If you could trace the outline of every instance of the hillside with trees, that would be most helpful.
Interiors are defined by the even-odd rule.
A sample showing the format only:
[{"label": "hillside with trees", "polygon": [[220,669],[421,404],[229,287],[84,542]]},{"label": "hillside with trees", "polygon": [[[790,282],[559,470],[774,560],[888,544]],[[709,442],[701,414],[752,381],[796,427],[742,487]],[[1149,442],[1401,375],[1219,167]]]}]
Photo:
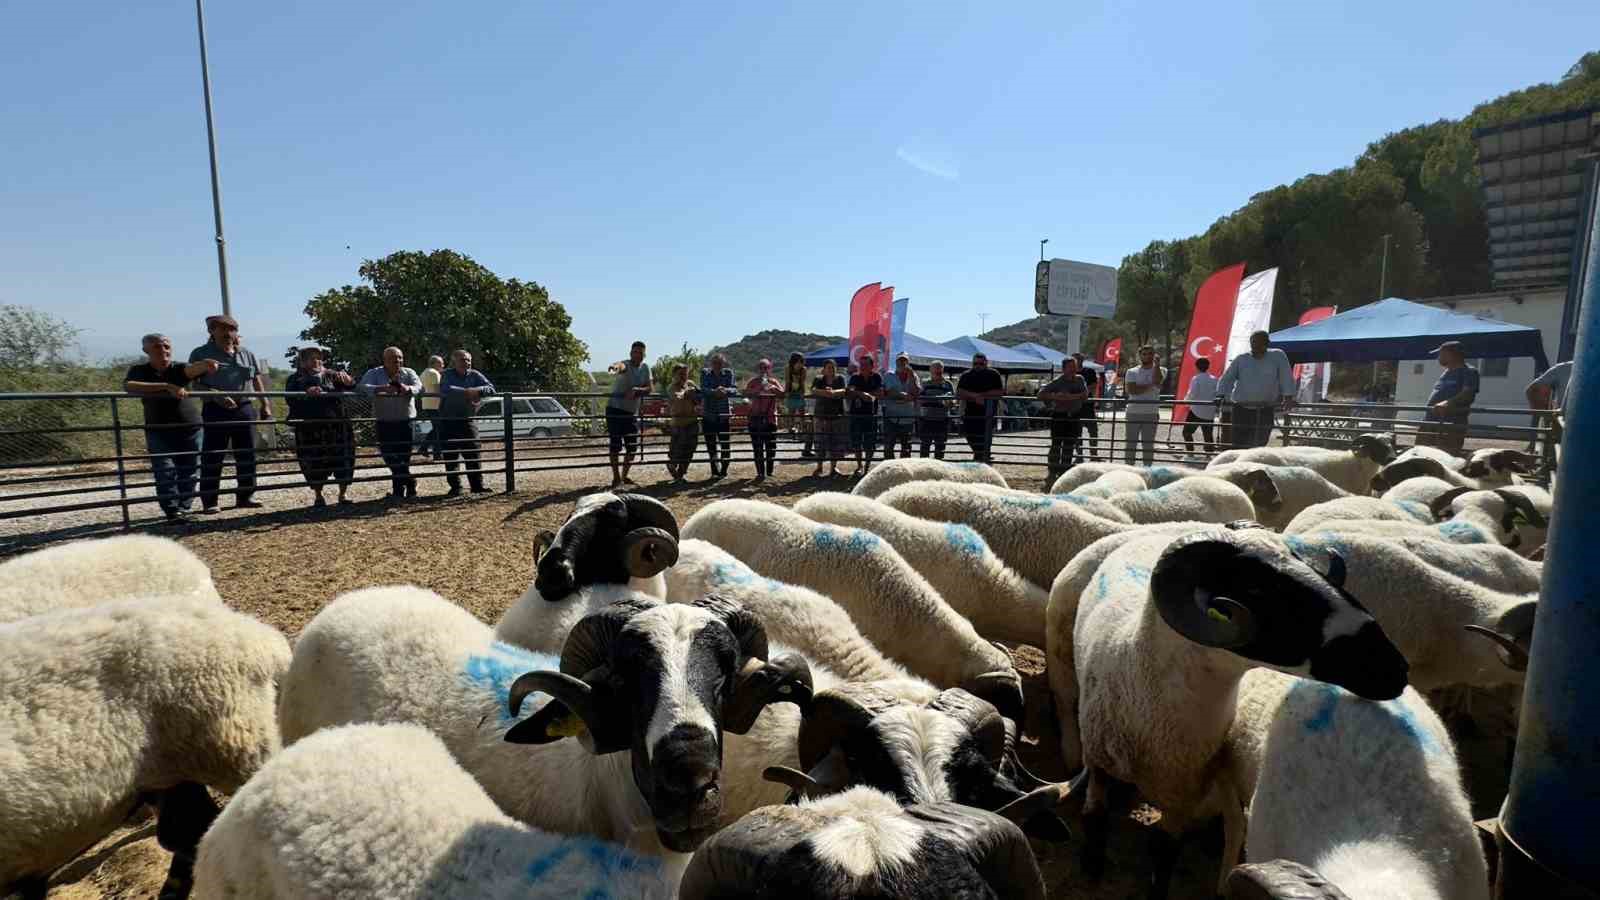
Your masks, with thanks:
[{"label": "hillside with trees", "polygon": [[762,357],[771,360],[776,371],[781,371],[792,351],[806,353],[846,341],[845,337],[771,329],[748,335],[731,344],[713,348],[707,353],[720,352],[727,357],[729,365],[737,374],[751,375],[755,372],[756,364]]}]

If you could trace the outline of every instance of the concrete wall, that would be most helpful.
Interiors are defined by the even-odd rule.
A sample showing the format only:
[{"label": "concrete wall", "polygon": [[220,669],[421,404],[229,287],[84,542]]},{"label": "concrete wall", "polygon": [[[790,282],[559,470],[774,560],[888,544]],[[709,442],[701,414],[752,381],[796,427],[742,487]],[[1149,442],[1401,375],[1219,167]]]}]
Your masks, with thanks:
[{"label": "concrete wall", "polygon": [[[1561,287],[1416,301],[1433,305],[1443,305],[1446,301],[1456,303],[1453,311],[1487,317],[1540,329],[1545,351],[1552,364],[1557,356],[1565,288]],[[1539,373],[1530,357],[1512,358],[1503,362],[1488,361],[1469,357],[1469,363],[1480,370],[1480,392],[1474,406],[1526,407],[1524,389]],[[1395,401],[1402,405],[1423,405],[1442,371],[1436,361],[1405,360],[1399,362]],[[1530,423],[1528,416],[1474,414],[1473,425],[1490,424],[1524,426]],[[1420,411],[1401,414],[1411,418],[1422,418]],[[1505,366],[1504,374],[1492,374],[1500,364]],[[1513,300],[1513,296],[1522,297],[1521,304]]]}]

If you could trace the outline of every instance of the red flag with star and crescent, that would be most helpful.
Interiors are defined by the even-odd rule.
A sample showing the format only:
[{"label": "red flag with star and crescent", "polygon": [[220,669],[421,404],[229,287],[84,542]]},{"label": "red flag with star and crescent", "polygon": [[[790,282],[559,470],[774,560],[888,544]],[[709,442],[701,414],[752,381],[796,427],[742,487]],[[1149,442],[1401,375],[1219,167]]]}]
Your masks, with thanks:
[{"label": "red flag with star and crescent", "polygon": [[[1197,370],[1195,364],[1199,358],[1210,359],[1210,374],[1220,378],[1228,362],[1226,352],[1238,294],[1245,267],[1244,262],[1223,268],[1212,274],[1198,290],[1182,359],[1176,393],[1178,399],[1186,396],[1189,384]],[[1180,423],[1188,417],[1188,407],[1180,404],[1173,410],[1172,423]]]}]

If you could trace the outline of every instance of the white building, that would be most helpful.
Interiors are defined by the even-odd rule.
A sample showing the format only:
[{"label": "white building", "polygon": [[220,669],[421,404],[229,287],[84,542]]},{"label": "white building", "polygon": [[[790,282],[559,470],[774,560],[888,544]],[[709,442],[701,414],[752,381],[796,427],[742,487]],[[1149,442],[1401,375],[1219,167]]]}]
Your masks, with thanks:
[{"label": "white building", "polygon": [[[1563,308],[1567,297],[1566,284],[1553,285],[1419,300],[1415,302],[1539,329],[1547,357],[1552,364],[1558,357]],[[1469,363],[1480,372],[1480,391],[1473,406],[1526,408],[1525,388],[1539,373],[1532,358],[1474,358],[1470,341],[1465,341]],[[1420,405],[1426,402],[1442,370],[1436,361],[1401,360],[1398,369],[1395,402],[1400,405]],[[1501,415],[1473,414],[1473,425],[1528,425],[1529,415]],[[1421,419],[1421,412],[1409,412],[1401,416]]]}]

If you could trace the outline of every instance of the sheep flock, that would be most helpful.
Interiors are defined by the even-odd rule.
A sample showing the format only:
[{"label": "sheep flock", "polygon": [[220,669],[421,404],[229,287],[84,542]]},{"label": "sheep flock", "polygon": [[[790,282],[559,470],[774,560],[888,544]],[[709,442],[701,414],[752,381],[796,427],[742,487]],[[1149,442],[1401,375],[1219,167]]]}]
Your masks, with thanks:
[{"label": "sheep flock", "polygon": [[[579,499],[559,529],[532,536],[532,579],[498,622],[484,623],[437,592],[379,583],[332,598],[295,639],[230,608],[203,561],[175,541],[134,535],[62,544],[0,562],[0,897],[42,900],[73,862],[141,811],[154,810],[157,843],[170,857],[160,900],[276,898],[1031,898],[1087,896],[1107,869],[1110,818],[1140,800],[1159,810],[1138,877],[1144,897],[1167,898],[1186,838],[1220,820],[1222,857],[1201,895],[1246,900],[1421,898],[1489,900],[1490,884],[1443,698],[1463,689],[1519,693],[1528,659],[1554,496],[1520,478],[1526,462],[1507,450],[1455,462],[1364,435],[1345,450],[1296,447],[1222,454],[1209,468],[1081,465],[1041,494],[1014,488],[990,467],[922,460],[883,462],[851,494],[815,493],[791,508],[747,499],[716,500],[682,521],[648,495],[599,492]],[[1049,695],[1026,693],[1007,644],[1042,650]],[[1035,856],[1054,844],[1077,856],[1082,882],[1048,883]],[[1062,781],[1042,780],[1022,763],[1025,746],[1060,755]]]}]

